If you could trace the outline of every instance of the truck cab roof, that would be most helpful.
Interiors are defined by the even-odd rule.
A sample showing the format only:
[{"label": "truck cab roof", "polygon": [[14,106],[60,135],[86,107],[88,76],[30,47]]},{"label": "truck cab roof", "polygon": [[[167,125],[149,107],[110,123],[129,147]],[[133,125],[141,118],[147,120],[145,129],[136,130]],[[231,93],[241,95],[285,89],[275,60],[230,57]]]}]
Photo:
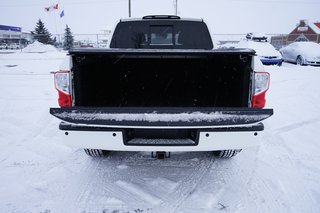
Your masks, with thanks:
[{"label": "truck cab roof", "polygon": [[122,48],[145,49],[213,49],[213,43],[209,31],[205,22],[201,19],[187,19],[172,15],[150,15],[137,19],[125,19],[120,21],[115,28],[110,45],[111,48]]},{"label": "truck cab roof", "polygon": [[144,21],[161,20],[166,20],[175,21],[173,20],[180,21],[188,21],[203,22],[203,19],[195,18],[181,18],[180,16],[172,15],[146,15],[148,16],[144,16],[141,18],[132,18],[120,19],[120,22],[140,21]]}]

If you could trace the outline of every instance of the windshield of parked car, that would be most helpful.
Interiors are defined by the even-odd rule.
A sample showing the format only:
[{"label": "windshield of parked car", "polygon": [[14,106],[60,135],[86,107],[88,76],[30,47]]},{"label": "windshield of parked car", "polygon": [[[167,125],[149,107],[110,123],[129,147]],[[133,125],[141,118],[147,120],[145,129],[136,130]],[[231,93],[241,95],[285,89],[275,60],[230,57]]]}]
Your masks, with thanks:
[{"label": "windshield of parked car", "polygon": [[205,23],[198,21],[176,21],[164,20],[158,21],[152,20],[154,21],[134,21],[120,22],[117,26],[113,35],[110,46],[112,48],[124,48],[147,49],[157,49],[161,48],[170,49],[212,49],[213,46],[210,34]]}]

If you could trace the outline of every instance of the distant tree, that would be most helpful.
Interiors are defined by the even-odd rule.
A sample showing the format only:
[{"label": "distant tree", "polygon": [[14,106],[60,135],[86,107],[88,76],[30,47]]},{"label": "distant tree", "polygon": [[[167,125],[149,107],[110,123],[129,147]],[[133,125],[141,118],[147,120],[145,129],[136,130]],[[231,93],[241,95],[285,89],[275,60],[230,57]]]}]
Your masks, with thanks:
[{"label": "distant tree", "polygon": [[68,26],[67,24],[66,26],[64,36],[63,48],[66,50],[70,50],[73,47],[74,43],[74,38],[72,34],[71,30]]},{"label": "distant tree", "polygon": [[35,30],[30,33],[32,34],[34,39],[44,44],[53,44],[53,39],[52,41],[51,35],[47,29],[46,28],[43,22],[39,19],[36,25]]},{"label": "distant tree", "polygon": [[58,47],[59,43],[58,45],[57,38],[55,36],[52,41],[52,44],[56,47]]}]

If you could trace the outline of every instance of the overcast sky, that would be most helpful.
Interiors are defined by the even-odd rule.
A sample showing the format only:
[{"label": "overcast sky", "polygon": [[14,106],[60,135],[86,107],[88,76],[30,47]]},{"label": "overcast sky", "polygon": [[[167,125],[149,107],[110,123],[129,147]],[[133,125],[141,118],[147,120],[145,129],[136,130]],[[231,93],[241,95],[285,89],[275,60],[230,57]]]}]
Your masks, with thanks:
[{"label": "overcast sky", "polygon": [[[218,1],[214,0],[178,0],[178,15],[182,17],[188,17],[203,18],[210,27],[212,33],[241,33],[254,32],[275,33],[289,33],[296,25],[300,19],[307,19],[311,22],[320,21],[320,0],[222,0]],[[73,33],[102,33],[102,30],[109,29],[121,18],[128,18],[128,0],[62,0],[58,1],[50,0],[0,0],[0,25],[6,25],[22,27],[23,31],[28,31],[33,30],[38,19],[42,19],[46,26],[52,34],[63,32],[66,23],[69,25]],[[175,0],[132,0],[132,17],[139,17],[150,14],[174,14],[174,4]],[[53,12],[47,12],[43,9],[55,3],[59,3],[59,11]],[[60,19],[59,14],[63,9],[66,15]]]}]

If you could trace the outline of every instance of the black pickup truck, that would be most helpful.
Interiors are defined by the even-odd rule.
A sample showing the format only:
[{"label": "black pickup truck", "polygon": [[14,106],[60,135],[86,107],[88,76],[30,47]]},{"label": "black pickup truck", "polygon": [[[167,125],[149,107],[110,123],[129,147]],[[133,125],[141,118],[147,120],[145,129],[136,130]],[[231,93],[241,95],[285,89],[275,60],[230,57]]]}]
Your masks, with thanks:
[{"label": "black pickup truck", "polygon": [[258,145],[264,125],[260,122],[273,114],[273,109],[264,109],[266,93],[269,87],[269,73],[264,71],[264,67],[252,49],[214,49],[210,33],[204,21],[200,19],[183,19],[177,16],[146,16],[140,19],[122,19],[115,28],[109,49],[85,48],[73,49],[61,66],[61,70],[55,73],[55,85],[59,95],[59,108],[51,108],[50,113],[62,120],[59,127],[67,145],[83,148],[88,155],[98,157],[106,155],[110,150],[119,151],[149,151],[157,153],[157,156],[163,156],[164,152],[181,151],[212,151],[219,157],[232,157],[245,147]]}]

